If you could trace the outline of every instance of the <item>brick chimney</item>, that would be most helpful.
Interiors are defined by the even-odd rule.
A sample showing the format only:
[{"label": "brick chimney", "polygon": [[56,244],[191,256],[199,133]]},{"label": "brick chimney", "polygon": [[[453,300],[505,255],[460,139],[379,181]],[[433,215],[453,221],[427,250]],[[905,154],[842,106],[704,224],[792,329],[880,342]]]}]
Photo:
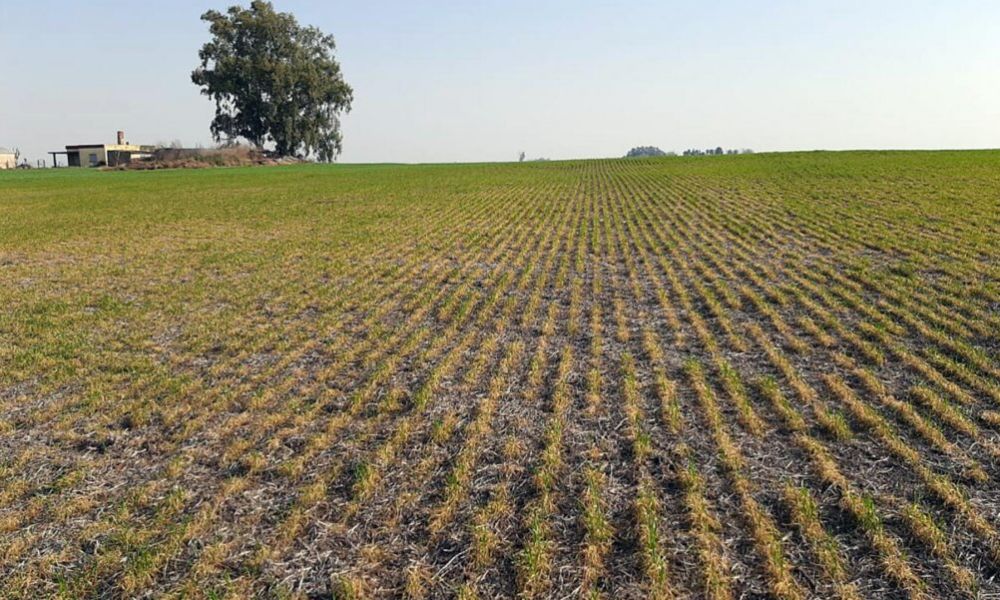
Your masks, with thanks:
[{"label": "brick chimney", "polygon": [[123,145],[126,143],[125,140],[125,135],[124,131],[117,131],[117,144],[119,145]]}]

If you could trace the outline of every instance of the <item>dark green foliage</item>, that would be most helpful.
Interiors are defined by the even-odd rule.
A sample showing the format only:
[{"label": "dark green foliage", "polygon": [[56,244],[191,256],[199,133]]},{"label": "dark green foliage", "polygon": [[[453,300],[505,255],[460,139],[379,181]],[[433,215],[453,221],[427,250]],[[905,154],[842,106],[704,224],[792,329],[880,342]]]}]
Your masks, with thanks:
[{"label": "dark green foliage", "polygon": [[202,64],[192,72],[192,81],[216,103],[216,114],[210,126],[216,141],[243,138],[261,149],[270,143],[277,155],[315,156],[324,161],[332,161],[342,150],[339,114],[350,110],[353,94],[351,87],[344,81],[339,64],[334,56],[334,38],[313,27],[301,27],[292,14],[276,12],[270,2],[254,0],[248,8],[233,6],[224,14],[211,9],[200,18],[209,23],[212,39],[198,52]]},{"label": "dark green foliage", "polygon": [[641,157],[658,157],[667,156],[667,153],[661,150],[660,148],[652,146],[642,146],[633,148],[626,154],[626,158]]}]

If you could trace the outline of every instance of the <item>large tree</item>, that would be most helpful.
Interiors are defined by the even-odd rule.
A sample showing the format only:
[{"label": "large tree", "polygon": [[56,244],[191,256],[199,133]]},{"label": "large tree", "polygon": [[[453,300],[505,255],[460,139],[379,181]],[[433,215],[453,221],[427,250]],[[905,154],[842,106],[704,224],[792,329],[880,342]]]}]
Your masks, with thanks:
[{"label": "large tree", "polygon": [[212,39],[203,46],[199,53],[201,64],[192,74],[192,81],[202,88],[201,92],[214,100],[217,110],[210,128],[216,141],[242,138],[261,149],[270,144],[277,155],[314,155],[321,160],[331,161],[341,152],[342,142],[339,115],[351,108],[353,89],[344,81],[339,64],[334,56],[334,38],[313,27],[301,27],[293,15],[276,11],[270,1],[254,0],[248,8],[232,5],[225,14],[212,10],[204,13],[200,19],[209,23]]}]

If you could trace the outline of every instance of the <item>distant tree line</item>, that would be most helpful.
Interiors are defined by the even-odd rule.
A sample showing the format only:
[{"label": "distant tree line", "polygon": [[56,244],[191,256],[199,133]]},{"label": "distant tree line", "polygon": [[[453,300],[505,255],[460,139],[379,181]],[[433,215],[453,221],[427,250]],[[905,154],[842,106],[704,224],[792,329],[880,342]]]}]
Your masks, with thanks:
[{"label": "distant tree line", "polygon": [[[726,155],[751,154],[754,152],[749,149],[725,149],[721,147],[705,150],[695,149],[689,149],[682,152],[683,156],[707,156]],[[666,152],[655,146],[639,146],[629,150],[625,158],[677,156],[675,152]]]},{"label": "distant tree line", "polygon": [[689,149],[682,152],[683,156],[708,156],[727,155],[750,154],[754,152],[750,149],[724,149],[721,147],[716,147],[718,148],[705,150],[695,149]]},{"label": "distant tree line", "polygon": [[638,146],[640,147],[635,147],[628,151],[625,158],[646,157],[652,157],[675,156],[676,154],[672,152],[668,153],[655,146]]}]

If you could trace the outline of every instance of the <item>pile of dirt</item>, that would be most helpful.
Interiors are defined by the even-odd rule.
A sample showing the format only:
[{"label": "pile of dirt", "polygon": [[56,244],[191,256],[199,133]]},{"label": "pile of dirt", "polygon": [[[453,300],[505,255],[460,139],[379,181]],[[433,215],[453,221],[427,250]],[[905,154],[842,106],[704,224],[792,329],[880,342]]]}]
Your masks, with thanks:
[{"label": "pile of dirt", "polygon": [[303,160],[295,157],[276,157],[253,147],[240,145],[230,147],[206,149],[202,148],[164,148],[156,150],[151,157],[133,160],[129,163],[111,168],[115,170],[133,170],[190,169],[220,167],[251,166],[271,166],[299,163]]}]

